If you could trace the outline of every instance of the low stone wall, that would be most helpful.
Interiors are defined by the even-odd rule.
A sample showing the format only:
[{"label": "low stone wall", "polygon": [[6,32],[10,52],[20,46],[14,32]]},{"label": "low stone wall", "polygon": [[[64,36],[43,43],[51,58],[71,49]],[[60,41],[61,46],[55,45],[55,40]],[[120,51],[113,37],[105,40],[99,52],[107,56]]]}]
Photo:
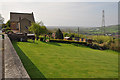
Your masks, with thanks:
[{"label": "low stone wall", "polygon": [[2,80],[2,69],[3,71],[2,66],[2,49],[3,51],[2,46],[2,36],[0,34],[0,80]]},{"label": "low stone wall", "polygon": [[24,42],[25,41],[26,43],[27,39],[27,34],[19,34],[11,33],[13,34],[8,34],[8,36],[10,39],[10,40],[14,41],[12,40],[17,41],[23,41]]},{"label": "low stone wall", "polygon": [[30,80],[30,78],[21,61],[14,48],[8,36],[6,35],[5,34],[4,45],[4,61],[5,67],[4,65],[5,69],[4,67],[5,71],[4,69],[5,75],[4,73],[5,77],[4,75],[5,79],[9,79],[16,80],[16,79],[21,80]]}]

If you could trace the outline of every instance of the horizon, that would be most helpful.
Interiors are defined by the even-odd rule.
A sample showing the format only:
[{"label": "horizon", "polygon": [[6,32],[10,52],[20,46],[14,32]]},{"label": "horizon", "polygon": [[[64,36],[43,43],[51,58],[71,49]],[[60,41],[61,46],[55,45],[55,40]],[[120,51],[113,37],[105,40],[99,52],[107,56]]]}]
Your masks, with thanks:
[{"label": "horizon", "polygon": [[[70,28],[68,27],[74,28],[72,27],[78,28],[76,27],[83,28],[94,28],[95,26],[90,27],[88,26],[45,26],[47,27],[51,27],[56,28],[63,27]],[[114,24],[116,25],[108,25],[104,27],[114,26],[118,26],[118,24]],[[103,27],[101,26],[98,26],[95,28],[99,27]]]}]

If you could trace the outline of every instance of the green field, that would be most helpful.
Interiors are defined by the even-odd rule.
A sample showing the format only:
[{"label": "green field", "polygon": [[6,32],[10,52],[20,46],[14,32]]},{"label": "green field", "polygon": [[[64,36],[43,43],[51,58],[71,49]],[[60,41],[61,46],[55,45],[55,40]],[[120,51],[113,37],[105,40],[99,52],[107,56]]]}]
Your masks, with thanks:
[{"label": "green field", "polygon": [[117,78],[118,76],[118,54],[117,52],[108,50],[104,51],[96,50],[89,48],[81,46],[82,47],[78,47],[72,44],[58,43],[48,43],[37,41],[34,43],[31,41],[27,42],[13,42],[13,44],[17,52],[23,63],[23,64],[31,78]]}]

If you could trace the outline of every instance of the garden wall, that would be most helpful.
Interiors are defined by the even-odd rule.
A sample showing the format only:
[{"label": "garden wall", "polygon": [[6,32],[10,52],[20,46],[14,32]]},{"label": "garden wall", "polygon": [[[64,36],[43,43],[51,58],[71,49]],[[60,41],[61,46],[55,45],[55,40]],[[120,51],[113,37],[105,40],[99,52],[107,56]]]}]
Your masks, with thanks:
[{"label": "garden wall", "polygon": [[27,34],[19,34],[11,33],[13,34],[8,34],[8,36],[12,42],[13,40],[16,41],[21,41],[21,40],[26,42],[27,40]]},{"label": "garden wall", "polygon": [[7,78],[14,80],[19,79],[17,80],[21,79],[19,80],[25,80],[23,79],[28,80],[30,80],[30,78],[23,65],[21,61],[14,48],[8,36],[6,35],[5,34],[4,45],[4,62],[5,66],[4,67],[4,71],[5,75],[4,73],[5,77],[4,75],[5,79],[9,79]]}]

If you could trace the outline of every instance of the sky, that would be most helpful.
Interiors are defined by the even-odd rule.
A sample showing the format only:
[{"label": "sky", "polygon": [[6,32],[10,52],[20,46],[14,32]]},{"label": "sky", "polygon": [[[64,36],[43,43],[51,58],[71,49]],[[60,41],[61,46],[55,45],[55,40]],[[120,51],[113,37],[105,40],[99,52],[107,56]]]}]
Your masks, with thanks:
[{"label": "sky", "polygon": [[0,2],[119,2],[119,0],[0,0]]},{"label": "sky", "polygon": [[94,2],[96,0],[92,0],[93,2],[89,2],[86,0],[86,2],[83,2],[79,0],[71,0],[68,3],[68,0],[63,0],[66,2],[61,1],[61,2],[58,0],[59,2],[54,1],[56,0],[51,0],[51,2],[47,0],[44,1],[44,2],[41,0],[29,0],[29,3],[28,0],[24,0],[24,3],[23,0],[18,1],[14,0],[2,0],[0,3],[0,14],[5,18],[5,22],[10,19],[10,12],[28,13],[34,13],[35,20],[36,22],[43,21],[43,23],[47,26],[72,26],[89,27],[100,27],[102,23],[102,10],[105,10],[105,24],[106,26],[110,25],[114,25],[118,24],[118,0],[109,0],[109,3],[108,0],[103,0],[107,2],[100,2],[100,0]]}]

